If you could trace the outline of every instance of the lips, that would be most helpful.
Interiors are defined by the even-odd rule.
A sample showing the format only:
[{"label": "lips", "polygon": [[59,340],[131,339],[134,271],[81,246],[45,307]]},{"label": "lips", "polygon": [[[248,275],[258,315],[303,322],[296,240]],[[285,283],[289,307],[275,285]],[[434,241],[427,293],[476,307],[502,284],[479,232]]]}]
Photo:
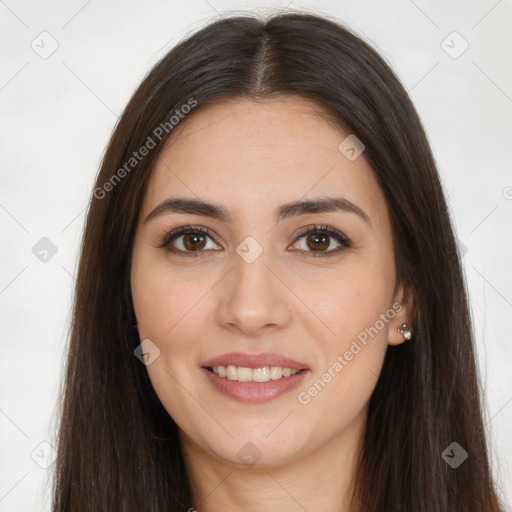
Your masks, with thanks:
[{"label": "lips", "polygon": [[[270,353],[253,354],[233,352],[210,359],[202,364],[201,370],[208,381],[217,392],[233,400],[250,404],[260,404],[277,398],[295,389],[310,373],[308,365],[278,354]],[[213,372],[213,368],[226,367],[232,366],[241,368],[250,369],[280,367],[297,372],[291,375],[264,382],[243,382],[220,376]]]},{"label": "lips", "polygon": [[211,368],[217,366],[224,366],[233,365],[239,367],[254,368],[271,367],[278,367],[289,368],[293,370],[305,370],[309,369],[308,365],[284,356],[273,353],[266,353],[254,354],[238,352],[232,352],[215,357],[204,362],[201,366],[204,368]]},{"label": "lips", "polygon": [[256,382],[241,382],[220,377],[212,372],[205,368],[201,368],[201,371],[207,380],[217,392],[233,400],[249,404],[260,404],[277,398],[291,391],[296,388],[302,383],[309,373],[307,370],[301,371],[292,376],[260,383]]}]

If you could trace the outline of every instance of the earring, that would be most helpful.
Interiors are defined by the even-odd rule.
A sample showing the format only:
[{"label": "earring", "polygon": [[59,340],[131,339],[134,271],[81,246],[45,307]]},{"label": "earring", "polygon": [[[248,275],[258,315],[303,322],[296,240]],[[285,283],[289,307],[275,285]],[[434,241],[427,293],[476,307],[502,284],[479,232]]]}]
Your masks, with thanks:
[{"label": "earring", "polygon": [[403,323],[397,330],[398,331],[403,335],[405,339],[409,341],[411,339],[412,335],[412,329],[407,323]]}]

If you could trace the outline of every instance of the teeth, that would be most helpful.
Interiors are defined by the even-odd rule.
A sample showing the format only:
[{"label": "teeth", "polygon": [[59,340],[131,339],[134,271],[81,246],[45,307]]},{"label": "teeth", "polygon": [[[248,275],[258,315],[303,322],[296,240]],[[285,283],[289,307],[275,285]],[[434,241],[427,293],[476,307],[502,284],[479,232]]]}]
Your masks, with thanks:
[{"label": "teeth", "polygon": [[257,368],[252,370],[252,380],[255,382],[265,382],[269,381],[271,377],[270,375],[270,371],[269,367],[264,367],[262,368]]},{"label": "teeth", "polygon": [[280,367],[271,367],[270,370],[270,378],[273,380],[279,379],[282,377],[283,373],[283,369]]},{"label": "teeth", "polygon": [[241,382],[251,382],[253,379],[253,370],[250,368],[240,367],[236,370],[237,372],[237,380]]},{"label": "teeth", "polygon": [[283,377],[289,377],[298,373],[298,370],[293,370],[289,368],[275,367],[262,367],[254,369],[245,367],[239,367],[232,365],[228,365],[226,366],[218,366],[212,367],[213,373],[221,377],[226,377],[230,380],[234,380],[242,382],[266,382],[279,379]]}]

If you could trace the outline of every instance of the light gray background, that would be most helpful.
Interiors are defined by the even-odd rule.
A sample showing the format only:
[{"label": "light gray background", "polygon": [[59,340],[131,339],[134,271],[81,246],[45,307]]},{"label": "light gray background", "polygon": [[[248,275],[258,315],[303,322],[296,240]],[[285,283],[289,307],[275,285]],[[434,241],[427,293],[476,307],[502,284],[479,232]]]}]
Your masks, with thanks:
[{"label": "light gray background", "polygon": [[[403,0],[391,1],[245,2],[233,0],[212,0],[115,2],[94,0],[33,2],[0,0],[0,112],[1,116],[0,161],[0,223],[2,231],[0,278],[2,353],[0,360],[0,512],[50,511],[49,470],[42,467],[51,463],[58,392],[65,352],[77,258],[87,201],[108,138],[119,114],[145,73],[182,37],[218,16],[245,9],[261,12],[287,7],[329,14],[345,22],[376,47],[396,71],[410,93],[424,123],[436,157],[459,238],[475,326],[479,364],[485,395],[486,418],[496,479],[508,503],[512,503],[512,354],[511,350],[512,282],[512,174],[511,170],[512,76],[509,55],[511,44],[512,4],[510,0],[452,1]],[[42,237],[48,237],[59,251],[45,263],[39,260],[31,250]],[[59,47],[48,57],[53,44]]]}]

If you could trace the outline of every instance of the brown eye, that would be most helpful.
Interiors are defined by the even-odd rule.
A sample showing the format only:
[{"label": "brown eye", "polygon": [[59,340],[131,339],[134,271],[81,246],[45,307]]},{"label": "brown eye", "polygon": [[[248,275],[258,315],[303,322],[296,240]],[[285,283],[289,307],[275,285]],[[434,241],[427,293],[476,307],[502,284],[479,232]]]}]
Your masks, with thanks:
[{"label": "brown eye", "polygon": [[198,234],[184,234],[183,237],[183,245],[187,251],[194,251],[203,249],[206,244],[206,237],[202,235]]},{"label": "brown eye", "polygon": [[[198,256],[209,249],[218,250],[219,246],[215,244],[209,231],[204,228],[195,228],[191,226],[186,226],[177,229],[167,234],[162,241],[159,247],[164,248],[170,252],[182,256]],[[209,241],[210,245],[208,246]]]},{"label": "brown eye", "polygon": [[347,237],[337,230],[328,226],[311,226],[302,231],[299,235],[295,243],[296,249],[311,256],[329,256],[339,253],[352,246]]},{"label": "brown eye", "polygon": [[307,245],[311,250],[316,251],[324,251],[329,248],[330,243],[329,236],[322,234],[312,234],[307,236],[306,241]]}]

